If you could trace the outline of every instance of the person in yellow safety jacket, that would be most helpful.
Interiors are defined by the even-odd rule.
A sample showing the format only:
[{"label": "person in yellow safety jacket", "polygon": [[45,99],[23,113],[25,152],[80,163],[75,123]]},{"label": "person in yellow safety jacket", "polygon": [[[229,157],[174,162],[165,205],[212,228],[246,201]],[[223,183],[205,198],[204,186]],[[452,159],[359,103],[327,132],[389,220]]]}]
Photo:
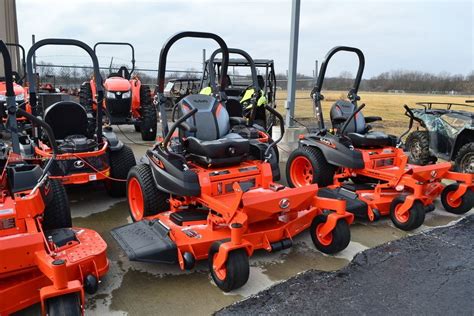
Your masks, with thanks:
[{"label": "person in yellow safety jacket", "polygon": [[[254,88],[251,85],[250,87],[246,89],[242,98],[240,101],[245,110],[250,110],[252,106],[250,103],[250,101],[252,97],[255,92]],[[264,86],[264,80],[262,76],[258,74],[257,78],[259,87],[260,87],[260,96],[257,101],[257,107],[260,107],[265,105],[269,103],[265,95],[263,90],[262,90]]]}]

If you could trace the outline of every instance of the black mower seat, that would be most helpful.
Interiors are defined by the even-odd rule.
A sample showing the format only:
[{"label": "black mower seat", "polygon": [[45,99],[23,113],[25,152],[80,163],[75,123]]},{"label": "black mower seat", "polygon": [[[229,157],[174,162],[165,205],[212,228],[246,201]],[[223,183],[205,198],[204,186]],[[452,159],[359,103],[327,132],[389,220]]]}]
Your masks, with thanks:
[{"label": "black mower seat", "polygon": [[[362,112],[358,112],[345,129],[345,133],[351,140],[354,147],[379,147],[396,145],[395,144],[394,138],[382,132],[376,131],[370,131],[371,127],[366,124],[366,120]],[[345,122],[337,119],[342,118],[348,119],[357,108],[356,105],[348,101],[337,100],[330,110],[330,116],[333,128],[340,130]]]},{"label": "black mower seat", "polygon": [[50,125],[56,139],[60,140],[64,139],[68,136],[75,135],[88,135],[88,120],[87,113],[84,107],[78,103],[70,101],[59,101],[50,106],[45,110],[44,117],[45,122]]},{"label": "black mower seat", "polygon": [[196,127],[196,132],[181,132],[181,136],[185,138],[184,145],[189,158],[197,163],[207,166],[219,166],[237,164],[241,162],[247,155],[249,151],[249,140],[243,138],[239,135],[230,131],[230,125],[229,114],[223,105],[215,98],[211,96],[201,95],[190,95],[179,101],[179,111],[183,115],[196,108],[199,110],[195,115],[187,120],[188,125]]},{"label": "black mower seat", "polygon": [[354,133],[348,133],[347,135],[351,140],[354,147],[378,147],[389,146],[393,145],[392,138],[388,135],[381,132],[371,131],[364,134]]}]

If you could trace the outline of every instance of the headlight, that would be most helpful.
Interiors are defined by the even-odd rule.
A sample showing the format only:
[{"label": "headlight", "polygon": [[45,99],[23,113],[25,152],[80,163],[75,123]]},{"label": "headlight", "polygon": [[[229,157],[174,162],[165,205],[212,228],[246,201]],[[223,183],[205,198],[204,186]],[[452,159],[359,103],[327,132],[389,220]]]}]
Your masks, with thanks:
[{"label": "headlight", "polygon": [[107,91],[106,95],[106,99],[107,98],[115,99],[115,94],[116,93]]},{"label": "headlight", "polygon": [[130,98],[131,94],[131,91],[126,91],[128,92],[124,92],[122,95],[122,98],[125,99],[126,98]]},{"label": "headlight", "polygon": [[4,95],[0,95],[0,102],[5,102],[6,100],[6,96]]},{"label": "headlight", "polygon": [[24,101],[24,95],[23,93],[21,94],[15,96],[15,101]]}]

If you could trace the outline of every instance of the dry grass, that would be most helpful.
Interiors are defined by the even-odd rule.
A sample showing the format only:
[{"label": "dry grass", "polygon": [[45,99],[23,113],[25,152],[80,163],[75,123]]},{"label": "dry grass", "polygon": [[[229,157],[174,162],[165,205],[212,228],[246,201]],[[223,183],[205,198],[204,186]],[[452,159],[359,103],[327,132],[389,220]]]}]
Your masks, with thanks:
[{"label": "dry grass", "polygon": [[[417,94],[400,94],[362,92],[358,95],[362,98],[359,104],[365,103],[366,105],[363,111],[366,116],[374,115],[383,117],[383,123],[375,127],[382,127],[388,132],[398,134],[405,130],[408,124],[408,119],[404,114],[403,104],[406,104],[413,108],[416,102],[423,102],[427,101],[436,102],[444,102],[463,103],[467,99],[474,99],[474,96],[461,96],[439,95]],[[297,91],[296,99],[295,116],[298,119],[302,119],[305,121],[313,117],[313,110],[312,101],[309,97],[309,91]],[[325,120],[329,119],[329,109],[334,102],[339,99],[346,99],[347,92],[339,91],[328,91],[323,93],[325,99],[323,102],[323,109]],[[287,95],[286,91],[278,91],[277,96],[278,109],[283,113],[285,112],[284,108],[284,104]],[[452,107],[462,109],[466,110],[466,107]],[[474,111],[473,107],[470,111]]]}]

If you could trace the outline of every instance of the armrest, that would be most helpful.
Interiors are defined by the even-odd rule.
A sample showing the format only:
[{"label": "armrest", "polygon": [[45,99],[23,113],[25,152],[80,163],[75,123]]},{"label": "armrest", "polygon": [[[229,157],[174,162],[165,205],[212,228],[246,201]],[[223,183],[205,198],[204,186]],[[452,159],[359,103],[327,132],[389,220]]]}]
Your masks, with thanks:
[{"label": "armrest", "polygon": [[247,123],[247,119],[243,117],[230,117],[229,120],[231,125],[246,125]]},{"label": "armrest", "polygon": [[382,117],[376,116],[367,116],[369,117],[365,117],[365,119],[366,123],[370,123],[378,121],[382,121]]}]

